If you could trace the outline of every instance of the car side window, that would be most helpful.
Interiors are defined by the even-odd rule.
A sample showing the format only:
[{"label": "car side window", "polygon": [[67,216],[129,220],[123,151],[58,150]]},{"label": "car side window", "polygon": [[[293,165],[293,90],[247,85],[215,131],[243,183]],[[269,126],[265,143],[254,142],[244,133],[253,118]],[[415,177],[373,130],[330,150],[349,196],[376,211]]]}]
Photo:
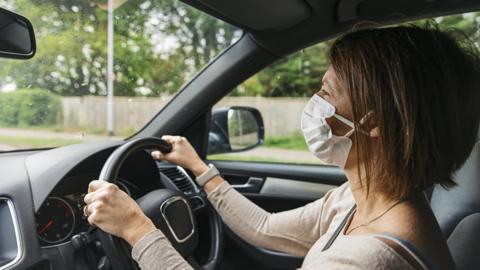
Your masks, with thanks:
[{"label": "car side window", "polygon": [[[329,46],[333,41],[326,41],[295,53],[280,60],[253,76],[237,87],[227,96],[217,103],[214,107],[214,111],[235,106],[245,106],[256,108],[263,117],[265,139],[262,144],[254,147],[248,147],[242,152],[240,147],[218,148],[219,143],[210,144],[208,160],[231,160],[307,164],[320,164],[319,160],[310,153],[302,135],[300,127],[300,119],[302,111],[310,97],[320,89],[323,75],[328,67],[327,54]],[[478,47],[480,43],[480,12],[472,12],[410,22],[414,24],[437,24],[440,29],[447,31],[459,32],[460,36],[464,35],[471,39]],[[248,136],[242,135],[241,140],[245,141]],[[228,137],[229,132],[225,131],[224,139]],[[252,144],[253,132],[249,137]],[[225,145],[228,139],[222,141]],[[211,132],[211,137],[216,135]]]},{"label": "car side window", "polygon": [[[263,119],[265,140],[260,146],[244,151],[236,151],[228,153],[210,154],[207,159],[214,160],[229,160],[284,163],[317,164],[321,163],[309,151],[300,129],[300,119],[304,106],[312,95],[317,92],[321,84],[322,76],[328,66],[325,56],[328,46],[328,42],[316,45],[286,57],[282,59],[253,76],[237,87],[233,91],[214,106],[214,111],[241,106],[252,107],[259,111]],[[253,143],[253,133],[233,138],[230,131],[230,143],[241,140]],[[216,146],[210,145],[210,153],[218,152]],[[244,125],[249,123],[244,120]],[[233,145],[231,150],[235,150]],[[229,131],[231,127],[229,122]]]}]

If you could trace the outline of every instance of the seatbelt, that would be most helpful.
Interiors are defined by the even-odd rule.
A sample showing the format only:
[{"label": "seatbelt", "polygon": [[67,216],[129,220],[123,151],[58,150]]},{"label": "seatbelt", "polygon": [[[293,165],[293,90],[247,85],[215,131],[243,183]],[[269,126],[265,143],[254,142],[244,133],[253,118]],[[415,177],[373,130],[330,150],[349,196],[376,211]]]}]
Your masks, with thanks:
[{"label": "seatbelt", "polygon": [[347,214],[335,231],[329,240],[324,247],[323,246],[322,252],[325,251],[330,247],[341,232],[345,226],[349,219],[351,215],[355,210],[356,209],[356,205],[354,205]]}]

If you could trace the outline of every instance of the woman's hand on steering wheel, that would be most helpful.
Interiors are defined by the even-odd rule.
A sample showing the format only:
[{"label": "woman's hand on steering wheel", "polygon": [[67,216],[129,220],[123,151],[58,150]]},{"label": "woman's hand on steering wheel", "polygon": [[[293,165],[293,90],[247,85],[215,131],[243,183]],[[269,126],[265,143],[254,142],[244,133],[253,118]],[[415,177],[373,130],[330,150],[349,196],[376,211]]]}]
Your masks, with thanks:
[{"label": "woman's hand on steering wheel", "polygon": [[88,218],[89,223],[98,227],[108,233],[124,239],[133,247],[137,241],[150,232],[156,229],[155,225],[143,212],[136,202],[123,191],[119,189],[116,185],[103,181],[96,180],[89,183],[88,194],[83,198],[86,205],[84,209],[84,213]]},{"label": "woman's hand on steering wheel", "polygon": [[153,151],[151,156],[155,159],[160,160],[164,160],[182,167],[189,170],[196,176],[200,175],[207,170],[208,170],[208,166],[202,161],[195,150],[185,137],[178,136],[174,136],[166,135],[161,138],[172,145],[172,149],[170,153],[163,153],[160,151]]},{"label": "woman's hand on steering wheel", "polygon": [[[106,256],[109,260],[113,269],[126,270],[137,269],[138,267],[129,254],[133,251],[127,245],[135,246],[142,237],[158,228],[170,242],[173,248],[183,257],[195,262],[193,255],[198,245],[199,235],[195,217],[187,198],[180,190],[161,188],[152,190],[135,201],[113,184],[108,183],[113,179],[117,179],[118,173],[124,162],[132,153],[141,150],[156,149],[161,150],[163,154],[157,153],[152,156],[178,164],[190,170],[200,171],[202,167],[208,168],[199,157],[193,148],[186,140],[179,137],[175,139],[168,135],[164,140],[155,137],[137,138],[126,142],[114,150],[110,155],[103,166],[98,179],[103,181],[91,181],[88,192],[84,199],[87,205],[84,210],[88,218],[89,223],[100,228],[93,235],[100,241]],[[200,265],[200,269],[214,269],[220,262],[222,246],[222,224],[221,219],[211,207],[205,207],[210,229],[210,250],[207,261]],[[174,211],[175,215],[165,215],[170,211]],[[173,153],[165,154],[173,149]],[[184,232],[190,232],[187,236]]]}]

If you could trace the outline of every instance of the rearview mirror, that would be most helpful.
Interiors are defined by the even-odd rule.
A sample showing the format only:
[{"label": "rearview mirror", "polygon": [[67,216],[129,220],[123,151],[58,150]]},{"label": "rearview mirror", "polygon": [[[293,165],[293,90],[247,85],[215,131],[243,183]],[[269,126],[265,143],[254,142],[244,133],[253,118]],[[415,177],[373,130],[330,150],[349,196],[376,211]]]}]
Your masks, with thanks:
[{"label": "rearview mirror", "polygon": [[211,129],[209,135],[209,141],[208,154],[214,154],[236,152],[248,150],[253,148],[263,143],[264,139],[264,131],[263,120],[260,113],[257,109],[248,107],[230,107],[226,108],[218,109],[212,113]]},{"label": "rearview mirror", "polygon": [[36,49],[36,45],[34,33],[32,25],[29,20],[24,17],[4,9],[0,8],[0,57],[23,59],[28,59],[34,56]]}]

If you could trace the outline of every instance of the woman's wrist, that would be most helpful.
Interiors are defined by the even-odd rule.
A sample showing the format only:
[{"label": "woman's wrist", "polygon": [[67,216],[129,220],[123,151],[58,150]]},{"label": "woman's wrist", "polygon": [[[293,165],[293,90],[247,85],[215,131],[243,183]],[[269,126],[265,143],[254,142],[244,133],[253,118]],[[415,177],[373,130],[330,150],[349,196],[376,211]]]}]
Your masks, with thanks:
[{"label": "woman's wrist", "polygon": [[206,183],[203,188],[207,194],[211,193],[213,191],[221,184],[225,181],[222,177],[218,176],[216,176]]},{"label": "woman's wrist", "polygon": [[123,234],[122,238],[126,241],[133,247],[134,247],[136,243],[146,235],[151,232],[157,229],[153,223],[148,217],[144,216],[144,217],[140,224],[131,227],[126,229],[124,234]]},{"label": "woman's wrist", "polygon": [[[201,159],[200,161],[196,163],[189,169],[195,176],[196,177],[198,177],[206,172],[209,168]],[[208,194],[212,191],[219,185],[224,181],[222,177],[218,176],[216,176],[206,183],[203,188]]]},{"label": "woman's wrist", "polygon": [[189,169],[194,175],[196,177],[200,176],[201,175],[209,169],[209,167],[201,160],[192,165]]}]

